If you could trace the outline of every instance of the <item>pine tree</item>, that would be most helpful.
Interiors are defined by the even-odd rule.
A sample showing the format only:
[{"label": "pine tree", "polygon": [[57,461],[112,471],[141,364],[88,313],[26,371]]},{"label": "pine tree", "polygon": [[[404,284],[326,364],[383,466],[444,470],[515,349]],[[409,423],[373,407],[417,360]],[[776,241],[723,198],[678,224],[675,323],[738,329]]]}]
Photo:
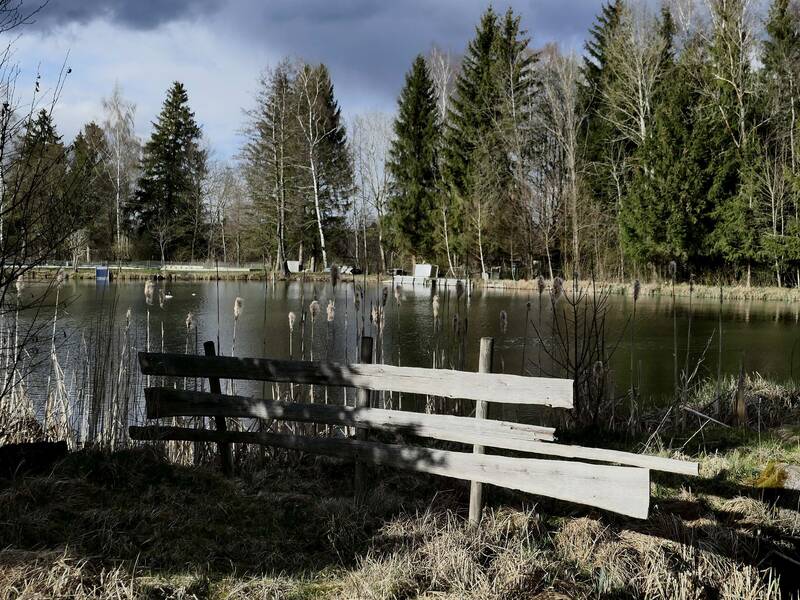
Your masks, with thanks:
[{"label": "pine tree", "polygon": [[75,181],[75,187],[80,196],[80,226],[86,230],[85,244],[89,247],[97,251],[96,257],[111,258],[113,254],[115,223],[114,189],[111,181],[103,171],[108,152],[104,131],[94,122],[89,122],[79,134],[73,143],[70,159],[70,180]]},{"label": "pine tree", "polygon": [[[613,0],[605,4],[589,32],[589,38],[585,45],[585,54],[583,66],[584,84],[582,95],[583,109],[587,117],[585,122],[584,135],[585,158],[589,163],[597,165],[605,161],[605,155],[610,141],[614,136],[613,127],[609,121],[603,117],[603,89],[609,85],[609,58],[608,51],[613,37],[622,20],[626,5],[624,0]],[[590,177],[590,186],[594,194],[601,193],[609,195],[605,188],[606,184],[602,175]]]},{"label": "pine tree", "polygon": [[705,92],[710,99],[706,113],[710,131],[708,147],[716,149],[712,156],[709,171],[713,179],[708,193],[716,223],[712,238],[714,255],[745,270],[746,284],[750,286],[752,266],[759,258],[758,238],[759,233],[753,223],[756,200],[753,185],[746,180],[746,175],[754,172],[750,163],[756,156],[751,145],[758,134],[757,127],[762,121],[759,115],[755,78],[750,60],[750,33],[746,16],[747,4],[742,0],[733,0],[729,2],[710,2],[715,24],[705,76]]},{"label": "pine tree", "polygon": [[344,219],[353,185],[352,161],[347,146],[347,134],[327,67],[306,65],[299,71],[295,81],[295,88],[297,96],[297,119],[300,131],[299,154],[303,156],[301,180],[299,186],[309,200],[303,207],[306,222],[316,226],[305,231],[301,244],[306,240],[311,244],[314,257],[320,256],[324,267],[328,266],[328,251],[331,242],[335,244],[343,238]]},{"label": "pine tree", "polygon": [[274,256],[277,269],[285,269],[290,247],[298,247],[303,224],[301,217],[303,204],[297,191],[299,171],[298,166],[305,163],[305,157],[299,155],[300,145],[300,131],[297,119],[298,99],[294,87],[297,67],[294,63],[284,60],[260,79],[255,108],[249,112],[246,128],[247,141],[242,150],[243,172],[257,218],[253,220],[253,227],[247,231],[247,236],[258,256]]},{"label": "pine tree", "polygon": [[655,114],[650,136],[637,153],[638,161],[648,165],[648,169],[638,169],[632,180],[620,214],[621,233],[626,252],[641,263],[664,264],[672,259],[691,268],[702,267],[707,249],[708,237],[713,227],[710,214],[709,193],[713,173],[711,173],[708,123],[700,114],[701,97],[691,82],[691,66],[687,61],[674,66],[668,71],[660,92],[661,100]]},{"label": "pine tree", "polygon": [[423,55],[418,55],[407,75],[398,102],[398,114],[394,123],[395,136],[391,144],[388,167],[393,179],[389,208],[390,222],[395,241],[399,248],[410,255],[431,257],[436,244],[434,236],[438,223],[436,216],[438,169],[437,149],[440,135],[434,85],[429,73]]},{"label": "pine tree", "polygon": [[[473,38],[468,45],[456,83],[444,133],[443,158],[443,174],[451,225],[454,231],[454,245],[458,253],[465,255],[468,248],[476,246],[483,264],[486,254],[499,250],[501,240],[490,228],[509,234],[499,217],[513,213],[508,202],[513,198],[513,180],[512,149],[508,135],[509,111],[521,111],[512,117],[519,123],[531,90],[533,57],[527,52],[528,39],[520,28],[520,19],[509,9],[501,21],[491,7],[483,15]],[[482,216],[492,214],[491,221]]]},{"label": "pine tree", "polygon": [[74,188],[67,176],[67,151],[48,111],[43,109],[26,120],[17,144],[10,170],[4,177],[3,204],[3,234],[19,248],[22,256],[45,256],[57,249],[72,227],[78,204]]},{"label": "pine tree", "polygon": [[188,95],[182,83],[175,81],[168,93],[150,139],[144,147],[140,178],[134,201],[129,210],[130,217],[139,234],[146,234],[158,247],[162,261],[180,256],[193,259],[202,242],[205,233],[201,186],[207,172],[207,151],[200,146],[202,133],[188,104]]},{"label": "pine tree", "polygon": [[447,195],[449,199],[448,213],[453,233],[453,244],[458,254],[465,254],[468,244],[466,237],[470,224],[469,196],[471,192],[470,180],[475,181],[476,173],[470,172],[479,143],[483,143],[485,147],[491,147],[494,126],[499,116],[500,94],[494,77],[495,67],[494,62],[495,38],[499,35],[497,14],[490,7],[483,15],[477,28],[475,37],[469,42],[455,86],[444,134],[443,161],[443,172]]}]

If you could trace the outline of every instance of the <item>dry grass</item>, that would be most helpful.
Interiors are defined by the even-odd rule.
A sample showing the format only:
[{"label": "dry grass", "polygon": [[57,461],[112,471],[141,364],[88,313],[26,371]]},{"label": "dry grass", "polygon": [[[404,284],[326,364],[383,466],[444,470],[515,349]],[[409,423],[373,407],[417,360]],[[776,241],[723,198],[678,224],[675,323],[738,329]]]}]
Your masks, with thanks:
[{"label": "dry grass", "polygon": [[800,512],[747,492],[745,484],[765,452],[793,453],[792,447],[778,445],[745,447],[703,457],[701,480],[667,477],[654,486],[653,516],[646,522],[632,521],[552,502],[530,505],[530,498],[489,489],[489,502],[479,528],[471,528],[464,519],[464,485],[384,470],[376,474],[377,484],[366,504],[355,506],[351,493],[352,467],[335,462],[280,458],[242,478],[227,481],[211,470],[170,465],[155,451],[137,450],[106,454],[85,451],[71,455],[48,476],[20,479],[0,486],[0,599],[61,597],[81,599],[178,598],[494,599],[727,598],[779,599],[778,572],[769,568],[777,551],[790,556],[795,549],[785,539],[797,534]]},{"label": "dry grass", "polygon": [[[765,301],[800,302],[800,288],[761,286],[722,285],[722,291],[723,299],[727,301]],[[687,297],[691,295],[695,298],[718,299],[720,295],[720,287],[716,285],[693,284],[690,289],[689,283],[676,283],[674,290],[676,297]],[[611,294],[633,296],[634,281],[622,282],[580,280],[579,287],[588,288],[594,285],[600,290],[608,290]],[[537,280],[494,280],[487,283],[475,282],[476,286],[486,285],[492,287],[514,290],[533,290],[537,288]],[[672,292],[672,287],[669,279],[662,282],[648,283],[640,283],[640,294],[644,297],[670,296]]]}]

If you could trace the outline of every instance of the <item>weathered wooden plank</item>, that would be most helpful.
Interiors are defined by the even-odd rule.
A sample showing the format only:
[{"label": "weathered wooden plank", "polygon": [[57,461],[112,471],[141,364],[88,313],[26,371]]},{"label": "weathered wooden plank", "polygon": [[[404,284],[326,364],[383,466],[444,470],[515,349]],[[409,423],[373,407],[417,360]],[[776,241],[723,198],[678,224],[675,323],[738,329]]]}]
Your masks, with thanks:
[{"label": "weathered wooden plank", "polygon": [[531,453],[535,454],[613,463],[687,475],[698,475],[698,463],[648,455],[613,450],[552,443],[555,431],[551,428],[492,420],[478,420],[466,417],[417,413],[379,409],[357,409],[353,407],[276,402],[239,396],[216,396],[212,394],[161,388],[147,388],[145,392],[148,418],[179,416],[213,416],[219,414],[243,418],[267,418],[348,426],[367,426],[374,429],[399,431],[422,437]]},{"label": "weathered wooden plank", "polygon": [[358,440],[299,436],[258,432],[222,432],[200,429],[149,426],[151,427],[129,427],[130,437],[137,440],[178,440],[261,444],[351,459],[357,459],[398,468],[467,480],[472,480],[603,509],[637,518],[647,519],[649,505],[649,470],[639,468],[589,464],[576,462],[484,455],[377,443]]},{"label": "weathered wooden plank", "polygon": [[344,386],[380,391],[387,391],[516,404],[533,404],[564,408],[573,408],[572,380],[526,377],[504,374],[488,374],[442,369],[431,369],[375,364],[342,364],[331,362],[309,362],[261,358],[207,357],[179,354],[140,352],[139,357],[142,374],[183,377],[214,377],[247,380],[290,382],[301,384]]},{"label": "weathered wooden plank", "polygon": [[296,403],[178,390],[167,388],[145,388],[147,417],[152,419],[176,416],[213,416],[224,415],[234,418],[256,418],[306,422],[394,431],[422,437],[474,444],[476,439],[482,442],[516,439],[520,441],[541,440],[554,440],[554,428],[492,420],[479,421],[466,417],[333,405]]}]

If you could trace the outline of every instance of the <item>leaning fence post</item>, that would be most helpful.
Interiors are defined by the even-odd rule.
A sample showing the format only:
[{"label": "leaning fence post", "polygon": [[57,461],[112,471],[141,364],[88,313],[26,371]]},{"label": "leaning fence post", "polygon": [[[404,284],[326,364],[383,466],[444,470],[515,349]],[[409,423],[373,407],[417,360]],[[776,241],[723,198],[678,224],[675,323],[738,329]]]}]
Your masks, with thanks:
[{"label": "leaning fence post", "polygon": [[[222,471],[225,476],[230,476],[233,470],[232,465],[232,456],[230,444],[227,442],[218,442],[218,450],[221,460]],[[213,377],[209,377],[209,387],[211,392],[217,394],[221,394],[221,387],[219,378]],[[203,343],[205,356],[210,357],[216,356],[214,341],[207,341]],[[216,430],[224,433],[227,429],[224,416],[216,416],[215,419]]]},{"label": "leaning fence post", "polygon": [[[370,364],[373,360],[373,338],[365,336],[361,338],[360,353],[360,363],[365,364]],[[357,498],[363,496],[364,492],[364,462],[357,459],[355,465],[355,489]],[[358,388],[356,396],[356,404],[357,408],[370,408],[370,391],[363,388]],[[356,440],[366,440],[367,436],[367,428],[356,428]]]},{"label": "leaning fence post", "polygon": [[[474,525],[479,524],[482,508],[482,483],[477,481],[471,481],[470,490],[469,517],[469,524]],[[493,338],[485,337],[480,340],[479,369],[479,373],[492,373],[493,349]],[[475,419],[485,419],[487,412],[487,402],[479,400],[476,402]],[[474,454],[484,454],[484,447],[480,445],[474,445],[473,450]]]}]

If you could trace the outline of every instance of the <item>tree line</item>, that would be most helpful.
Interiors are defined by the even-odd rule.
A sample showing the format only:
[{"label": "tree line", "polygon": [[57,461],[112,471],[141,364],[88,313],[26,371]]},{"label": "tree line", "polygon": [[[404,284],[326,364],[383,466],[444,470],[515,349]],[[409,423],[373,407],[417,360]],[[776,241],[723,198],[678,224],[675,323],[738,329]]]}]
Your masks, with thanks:
[{"label": "tree line", "polygon": [[[213,161],[183,85],[175,81],[144,145],[134,135],[135,108],[116,87],[103,104],[103,122],[87,124],[71,145],[65,147],[47,110],[31,116],[15,144],[21,155],[64,157],[40,193],[61,196],[83,219],[60,248],[60,255],[75,260],[218,260],[259,263],[281,271],[290,259],[316,270],[336,262],[378,271],[432,261],[449,273],[488,273],[494,269],[518,276],[592,275],[603,278],[663,277],[674,268],[682,275],[750,283],[800,284],[800,168],[798,164],[797,107],[800,66],[800,3],[796,0],[773,0],[763,16],[755,0],[671,0],[654,12],[630,0],[611,0],[600,8],[581,57],[552,45],[537,47],[512,8],[501,15],[488,7],[462,55],[452,55],[435,48],[416,57],[405,77],[394,114],[368,113],[344,120],[327,66],[286,59],[261,74],[253,106],[246,112],[241,150],[229,164]],[[23,222],[12,217],[0,227],[10,235]],[[4,171],[4,188],[14,184],[14,164]]]}]

